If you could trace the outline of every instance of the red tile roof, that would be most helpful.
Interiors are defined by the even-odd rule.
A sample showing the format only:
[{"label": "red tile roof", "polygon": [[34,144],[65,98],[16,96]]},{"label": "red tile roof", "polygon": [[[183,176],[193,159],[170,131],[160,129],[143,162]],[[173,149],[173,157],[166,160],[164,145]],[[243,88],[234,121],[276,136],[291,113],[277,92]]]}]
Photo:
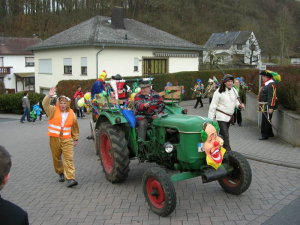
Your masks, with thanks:
[{"label": "red tile roof", "polygon": [[7,37],[0,37],[0,55],[32,55],[34,54],[30,51],[26,50],[26,48],[32,45],[34,45],[42,41],[38,38],[27,38]]}]

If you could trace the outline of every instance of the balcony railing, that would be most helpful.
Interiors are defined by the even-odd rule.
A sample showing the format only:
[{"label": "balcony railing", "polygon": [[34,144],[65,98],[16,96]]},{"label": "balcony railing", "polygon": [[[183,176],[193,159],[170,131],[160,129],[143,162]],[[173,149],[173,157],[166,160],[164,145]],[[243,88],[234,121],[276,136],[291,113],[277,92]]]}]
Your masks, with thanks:
[{"label": "balcony railing", "polygon": [[10,74],[11,68],[13,67],[0,67],[0,74]]}]

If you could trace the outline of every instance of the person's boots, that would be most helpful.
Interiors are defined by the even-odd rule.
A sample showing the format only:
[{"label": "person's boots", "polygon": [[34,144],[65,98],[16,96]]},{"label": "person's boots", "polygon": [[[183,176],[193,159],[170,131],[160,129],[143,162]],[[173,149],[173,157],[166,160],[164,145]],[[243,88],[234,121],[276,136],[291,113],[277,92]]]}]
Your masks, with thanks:
[{"label": "person's boots", "polygon": [[64,182],[65,180],[63,172],[62,174],[59,174],[59,180],[57,181],[61,182]]},{"label": "person's boots", "polygon": [[70,187],[68,188],[78,185],[78,182],[74,179],[70,179],[72,180],[67,180],[67,187]]}]

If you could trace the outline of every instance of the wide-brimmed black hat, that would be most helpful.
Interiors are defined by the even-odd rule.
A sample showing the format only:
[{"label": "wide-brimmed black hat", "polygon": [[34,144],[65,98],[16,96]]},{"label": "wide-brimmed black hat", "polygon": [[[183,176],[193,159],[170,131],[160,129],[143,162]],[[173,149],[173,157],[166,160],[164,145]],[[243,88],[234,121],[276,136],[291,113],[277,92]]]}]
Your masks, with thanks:
[{"label": "wide-brimmed black hat", "polygon": [[234,79],[233,75],[229,74],[225,74],[222,80],[223,84],[224,83],[230,80],[234,81]]},{"label": "wide-brimmed black hat", "polygon": [[139,87],[142,88],[150,87],[153,85],[148,81],[142,81],[139,83]]},{"label": "wide-brimmed black hat", "polygon": [[112,79],[117,80],[122,80],[122,78],[120,74],[116,74],[115,76],[112,76]]},{"label": "wide-brimmed black hat", "polygon": [[263,76],[272,77],[274,76],[269,72],[266,70],[263,71],[262,70],[259,74]]}]

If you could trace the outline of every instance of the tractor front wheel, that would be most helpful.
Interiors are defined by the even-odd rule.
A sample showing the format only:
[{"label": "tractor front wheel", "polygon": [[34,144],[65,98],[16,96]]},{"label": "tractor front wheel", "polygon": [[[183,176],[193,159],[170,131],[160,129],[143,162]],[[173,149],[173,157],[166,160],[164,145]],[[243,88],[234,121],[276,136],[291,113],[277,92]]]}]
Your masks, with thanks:
[{"label": "tractor front wheel", "polygon": [[144,195],[149,205],[151,210],[158,215],[163,217],[167,216],[173,212],[176,206],[176,194],[174,186],[170,178],[164,170],[160,168],[155,167],[153,168],[147,169],[143,176],[142,185],[143,183],[143,189]]},{"label": "tractor front wheel", "polygon": [[228,176],[219,180],[218,181],[221,186],[224,190],[226,192],[234,195],[238,195],[246,191],[249,187],[251,183],[252,179],[252,175],[251,168],[248,162],[244,156],[237,152],[232,151],[228,151],[225,155],[223,163],[226,164],[227,162],[231,168],[232,166],[233,170],[228,175]]},{"label": "tractor front wheel", "polygon": [[103,169],[107,180],[113,183],[120,183],[127,179],[129,171],[129,152],[127,146],[127,140],[126,142],[124,131],[117,126],[113,126],[107,122],[103,122],[100,126],[98,136],[99,140],[98,144],[99,148],[99,155]]}]

